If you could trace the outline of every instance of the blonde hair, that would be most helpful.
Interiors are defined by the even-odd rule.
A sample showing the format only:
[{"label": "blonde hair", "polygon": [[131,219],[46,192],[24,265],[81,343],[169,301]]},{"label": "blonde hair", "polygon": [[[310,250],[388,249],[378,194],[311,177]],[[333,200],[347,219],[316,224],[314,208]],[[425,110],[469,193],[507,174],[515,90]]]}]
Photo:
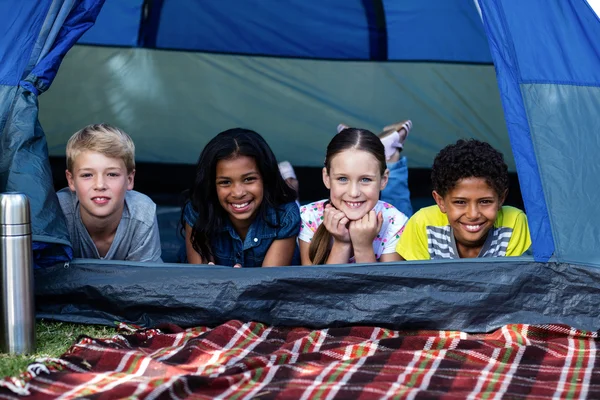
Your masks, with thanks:
[{"label": "blonde hair", "polygon": [[89,151],[97,152],[107,157],[121,159],[124,163],[129,174],[135,170],[135,146],[130,136],[120,129],[111,125],[102,123],[89,125],[72,135],[67,144],[66,151],[67,169],[73,173],[73,166],[76,159],[82,152]]}]

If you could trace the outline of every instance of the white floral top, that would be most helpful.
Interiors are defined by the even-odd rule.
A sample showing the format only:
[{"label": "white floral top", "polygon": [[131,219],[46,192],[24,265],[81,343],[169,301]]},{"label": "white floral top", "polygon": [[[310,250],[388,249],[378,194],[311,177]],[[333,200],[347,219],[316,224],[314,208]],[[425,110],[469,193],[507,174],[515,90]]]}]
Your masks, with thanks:
[{"label": "white floral top", "polygon": [[[388,254],[396,252],[395,248],[402,233],[405,225],[408,219],[405,215],[390,204],[379,200],[374,209],[376,213],[382,212],[383,218],[383,222],[381,230],[373,242],[373,249],[377,260],[379,260],[382,254]],[[322,222],[326,200],[322,200],[302,206],[300,210],[302,223],[298,239],[309,243]],[[351,258],[348,263],[353,263],[355,258]]]}]

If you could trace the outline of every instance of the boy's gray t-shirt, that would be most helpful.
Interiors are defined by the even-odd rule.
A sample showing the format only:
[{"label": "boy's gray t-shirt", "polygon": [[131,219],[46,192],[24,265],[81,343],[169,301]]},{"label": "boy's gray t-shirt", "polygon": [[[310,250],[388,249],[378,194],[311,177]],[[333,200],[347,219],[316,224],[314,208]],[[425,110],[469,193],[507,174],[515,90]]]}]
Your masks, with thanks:
[{"label": "boy's gray t-shirt", "polygon": [[122,217],[110,248],[105,257],[100,257],[93,241],[80,217],[79,202],[75,193],[68,188],[64,188],[57,192],[60,204],[67,221],[67,225],[74,253],[74,257],[110,260],[144,261],[161,262],[161,246],[156,213],[156,205],[148,196],[133,190],[127,191],[125,197],[125,204]]}]

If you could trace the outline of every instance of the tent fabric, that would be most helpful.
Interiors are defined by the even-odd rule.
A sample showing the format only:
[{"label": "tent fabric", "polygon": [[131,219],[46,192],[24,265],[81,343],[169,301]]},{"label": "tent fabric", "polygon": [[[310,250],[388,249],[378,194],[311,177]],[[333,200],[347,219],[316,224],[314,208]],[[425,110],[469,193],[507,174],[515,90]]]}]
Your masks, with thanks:
[{"label": "tent fabric", "polygon": [[[600,20],[585,0],[570,0],[548,4],[540,0],[519,4],[508,2],[501,2],[506,16],[505,22],[513,38],[519,37],[519,40],[513,40],[514,56],[518,61],[520,82],[525,83],[553,83],[597,86],[600,81],[600,72],[597,67],[600,45],[597,40],[600,34]],[[534,15],[549,22],[572,21],[567,24],[563,23],[556,26],[531,24],[526,22]],[[550,38],[546,40],[539,40],[540,36]],[[534,40],[537,45],[532,47]]]},{"label": "tent fabric", "polygon": [[504,153],[511,171],[516,170],[507,136],[494,69],[491,65],[419,63],[378,63],[351,61],[307,60],[135,49],[119,49],[107,47],[75,46],[65,58],[53,89],[41,96],[40,119],[48,136],[50,155],[59,157],[64,156],[66,142],[71,134],[92,121],[106,121],[121,127],[131,135],[136,144],[136,159],[143,162],[195,164],[202,148],[216,133],[235,126],[249,127],[263,135],[279,159],[289,161],[296,166],[322,167],[326,147],[340,122],[378,132],[386,125],[409,118],[413,120],[414,127],[405,146],[409,167],[430,168],[437,152],[445,145],[464,137],[477,137],[490,143]]},{"label": "tent fabric", "polygon": [[599,268],[554,263],[537,263],[526,257],[507,259],[478,259],[439,262],[435,261],[392,264],[235,269],[228,267],[76,260],[65,266],[61,265],[36,271],[35,284],[37,317],[69,322],[111,325],[115,320],[148,327],[163,323],[170,323],[185,327],[205,325],[212,326],[232,320],[255,321],[275,326],[302,326],[314,328],[367,325],[398,329],[458,330],[468,332],[488,332],[509,323],[543,324],[558,323],[592,331],[600,329],[597,308]]},{"label": "tent fabric", "polygon": [[419,60],[468,63],[486,63],[491,64],[492,60],[486,36],[475,3],[470,1],[458,0],[401,1],[393,0],[383,0],[386,13],[386,17],[388,40],[388,60]]},{"label": "tent fabric", "polygon": [[62,57],[92,23],[102,5],[102,1],[24,1],[16,5],[5,2],[0,5],[1,26],[8,26],[7,34],[0,39],[0,83],[0,110],[2,117],[0,121],[0,192],[18,191],[27,195],[30,203],[36,266],[42,266],[71,258],[67,229],[53,187],[45,135],[38,121],[38,95],[48,88],[55,76]]},{"label": "tent fabric", "polygon": [[96,44],[108,46],[118,46],[133,47],[138,46],[141,40],[140,35],[142,18],[144,11],[144,0],[106,0],[93,26],[83,34],[77,43],[84,44]]},{"label": "tent fabric", "polygon": [[52,181],[45,137],[37,118],[38,113],[37,96],[22,87],[0,86],[0,114],[7,117],[0,122],[0,192],[20,192],[26,194],[30,204],[32,234],[35,266],[42,267],[52,265],[57,262],[66,261],[72,258],[72,254],[65,221],[52,187]]},{"label": "tent fabric", "polygon": [[63,57],[87,29],[91,27],[103,4],[103,0],[68,0],[62,1],[54,0],[50,7],[49,12],[43,25],[38,40],[35,45],[31,60],[32,69],[25,78],[25,82],[20,83],[38,95],[42,92],[47,90],[55,77]]},{"label": "tent fabric", "polygon": [[[136,46],[163,49],[321,59],[438,61],[468,63],[492,63],[483,28],[474,3],[462,0],[409,1],[377,0],[329,0],[325,6],[317,1],[296,0],[284,2],[257,0],[151,1],[145,19],[140,9],[142,0],[107,0],[95,26],[80,40],[81,44]],[[140,37],[134,40],[137,26]]]},{"label": "tent fabric", "polygon": [[540,171],[549,210],[560,210],[560,212],[550,212],[552,235],[556,245],[556,258],[564,262],[600,265],[600,255],[598,249],[598,239],[600,235],[600,218],[595,211],[599,191],[597,182],[600,171],[598,164],[598,151],[600,144],[598,129],[600,125],[600,86],[589,86],[546,84],[522,84],[521,89],[524,94],[525,107],[531,121],[531,130],[535,148],[540,160]]},{"label": "tent fabric", "polygon": [[514,40],[510,31],[506,30],[506,22],[501,3],[480,2],[483,16],[494,59],[508,131],[516,162],[531,233],[534,256],[538,261],[548,261],[554,252],[555,248],[549,221],[548,211],[539,173],[538,161],[534,150],[529,126],[519,86],[517,66],[517,60],[513,50]]},{"label": "tent fabric", "polygon": [[525,4],[509,1],[480,2],[497,72],[502,101],[532,234],[534,254],[537,260],[546,260],[554,253],[558,261],[598,265],[600,260],[592,238],[597,237],[600,224],[600,216],[594,211],[597,188],[597,177],[600,171],[597,161],[598,90],[600,86],[600,44],[594,39],[600,36],[600,20],[586,0],[572,0],[550,4],[535,0]]},{"label": "tent fabric", "polygon": [[0,85],[15,86],[20,82],[29,62],[29,57],[35,44],[36,44],[38,35],[51,2],[51,1],[24,0],[16,3],[8,2],[0,2],[0,17],[5,22],[0,24],[0,35],[2,46],[0,46]]},{"label": "tent fabric", "polygon": [[162,8],[156,43],[157,48],[194,50],[246,54],[319,58],[342,58],[369,59],[369,35],[368,24],[361,0],[331,0],[325,5],[311,1],[297,0],[284,2],[253,0],[244,1],[234,0],[210,0],[199,2],[165,2]]}]

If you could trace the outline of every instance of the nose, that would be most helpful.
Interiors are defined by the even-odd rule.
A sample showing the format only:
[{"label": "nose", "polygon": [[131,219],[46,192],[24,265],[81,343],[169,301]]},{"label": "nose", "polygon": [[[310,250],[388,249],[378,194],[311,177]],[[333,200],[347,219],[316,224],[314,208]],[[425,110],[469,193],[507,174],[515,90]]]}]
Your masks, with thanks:
[{"label": "nose", "polygon": [[246,191],[244,185],[240,183],[237,183],[233,185],[232,189],[232,193],[234,197],[239,198],[243,197],[245,195]]},{"label": "nose", "polygon": [[358,182],[354,182],[350,184],[349,191],[349,196],[355,198],[360,196],[360,188]]},{"label": "nose", "polygon": [[475,203],[470,203],[467,208],[466,215],[468,219],[474,220],[478,218],[480,214],[479,208],[477,204]]},{"label": "nose", "polygon": [[98,190],[104,190],[105,188],[105,180],[103,176],[101,175],[97,175],[95,181],[95,189]]}]

